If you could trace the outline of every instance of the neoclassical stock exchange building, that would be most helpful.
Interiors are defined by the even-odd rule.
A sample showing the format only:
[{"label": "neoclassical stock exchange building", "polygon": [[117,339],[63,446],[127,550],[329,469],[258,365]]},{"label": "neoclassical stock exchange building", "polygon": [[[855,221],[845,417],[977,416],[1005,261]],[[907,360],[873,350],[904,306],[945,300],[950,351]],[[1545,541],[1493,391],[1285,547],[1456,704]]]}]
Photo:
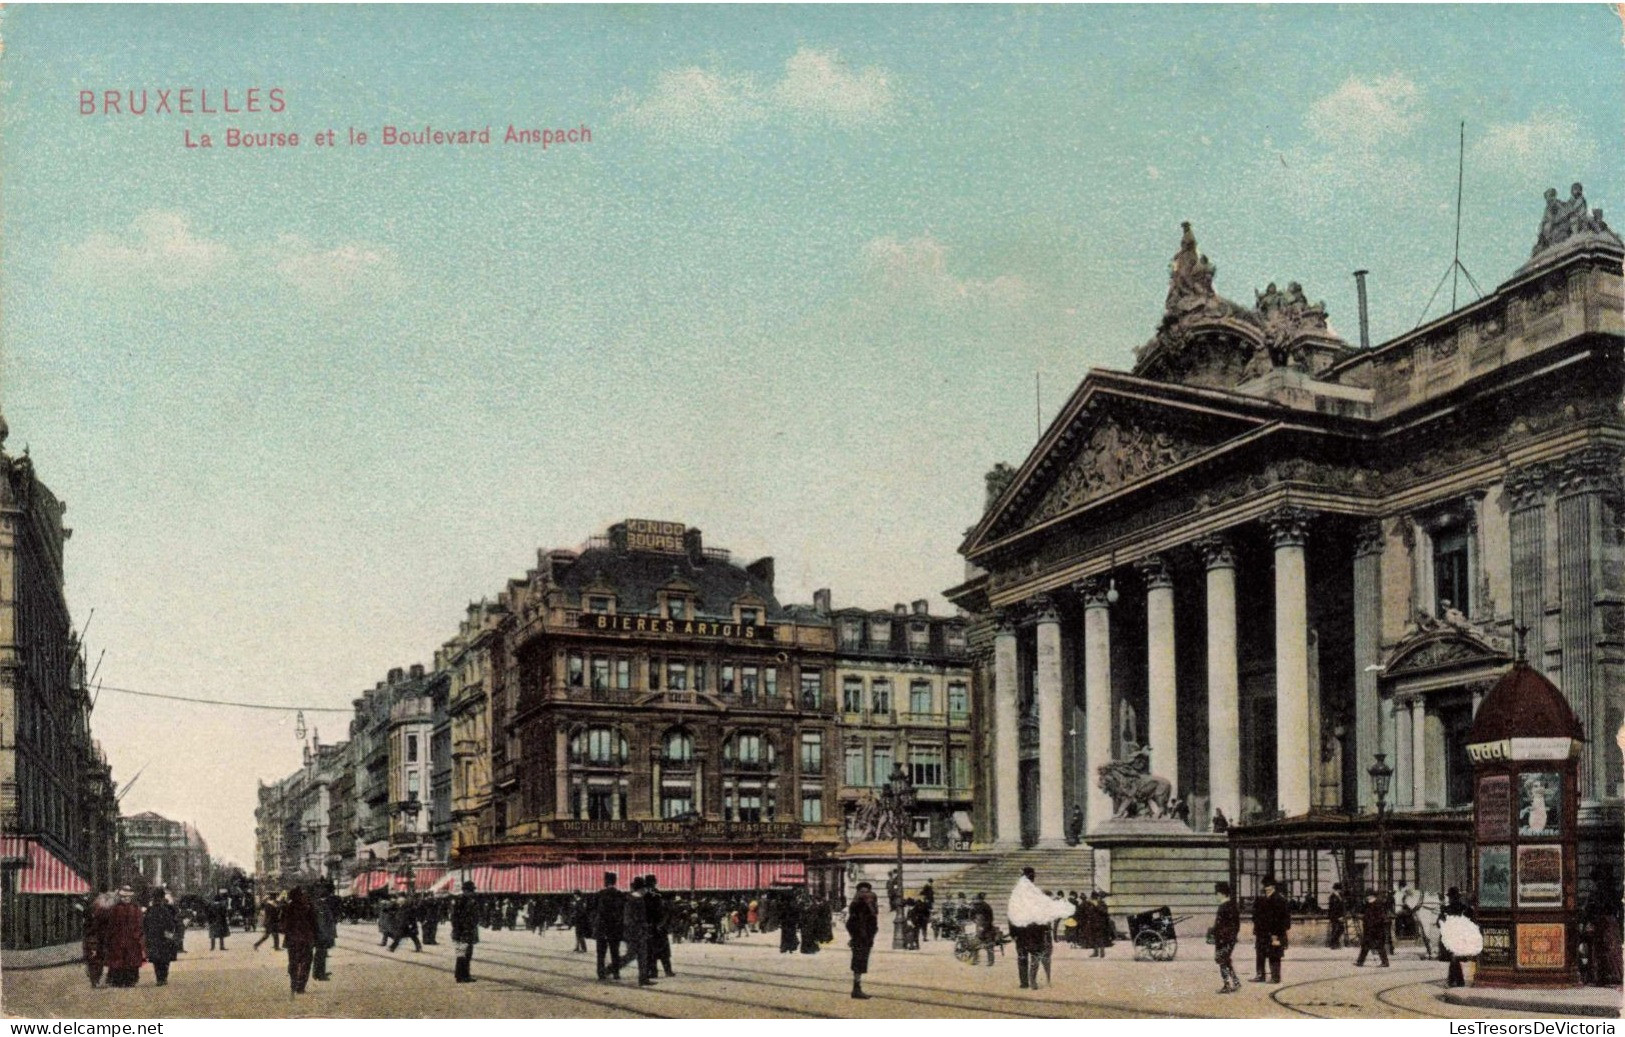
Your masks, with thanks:
[{"label": "neoclassical stock exchange building", "polygon": [[[1172,265],[1165,314],[1128,372],[1091,370],[1022,465],[989,473],[987,510],[962,543],[969,578],[947,596],[981,618],[971,635],[980,732],[978,841],[1003,847],[1046,846],[1092,864],[1095,884],[1113,890],[1115,907],[1208,903],[1212,881],[1234,874],[1249,894],[1268,871],[1324,904],[1332,881],[1373,882],[1375,863],[1360,835],[1374,826],[1377,753],[1391,769],[1385,842],[1394,877],[1433,890],[1468,885],[1472,771],[1464,743],[1478,701],[1519,652],[1562,689],[1587,733],[1580,763],[1581,880],[1620,857],[1621,712],[1625,678],[1625,442],[1621,244],[1576,185],[1569,201],[1549,199],[1534,252],[1495,292],[1384,344],[1353,346],[1330,333],[1323,305],[1309,303],[1297,283],[1256,293],[1251,307],[1224,299],[1188,225]],[[1238,859],[1233,848],[1247,830],[1270,835]],[[1101,767],[1110,764],[1115,787],[1140,785],[1114,797],[1102,788]],[[1084,846],[1068,850],[1080,811]]]}]

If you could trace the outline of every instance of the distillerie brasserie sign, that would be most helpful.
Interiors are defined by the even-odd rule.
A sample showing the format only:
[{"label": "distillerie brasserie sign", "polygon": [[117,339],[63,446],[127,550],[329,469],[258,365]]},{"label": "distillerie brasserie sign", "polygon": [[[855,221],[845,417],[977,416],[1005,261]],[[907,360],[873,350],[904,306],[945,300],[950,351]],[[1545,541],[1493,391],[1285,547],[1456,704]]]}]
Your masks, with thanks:
[{"label": "distillerie brasserie sign", "polygon": [[578,628],[595,632],[645,634],[752,642],[773,642],[776,637],[776,626],[768,624],[748,624],[695,619],[675,619],[642,615],[612,615],[596,613],[583,613],[578,616]]}]

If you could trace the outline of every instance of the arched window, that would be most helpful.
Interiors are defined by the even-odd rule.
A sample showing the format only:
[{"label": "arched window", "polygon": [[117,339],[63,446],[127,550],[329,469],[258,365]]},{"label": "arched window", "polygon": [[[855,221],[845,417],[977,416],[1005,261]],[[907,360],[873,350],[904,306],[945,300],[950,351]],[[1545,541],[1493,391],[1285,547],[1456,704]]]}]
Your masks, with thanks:
[{"label": "arched window", "polygon": [[685,767],[692,765],[694,748],[692,736],[685,729],[675,728],[667,733],[663,741],[661,758],[663,765]]}]

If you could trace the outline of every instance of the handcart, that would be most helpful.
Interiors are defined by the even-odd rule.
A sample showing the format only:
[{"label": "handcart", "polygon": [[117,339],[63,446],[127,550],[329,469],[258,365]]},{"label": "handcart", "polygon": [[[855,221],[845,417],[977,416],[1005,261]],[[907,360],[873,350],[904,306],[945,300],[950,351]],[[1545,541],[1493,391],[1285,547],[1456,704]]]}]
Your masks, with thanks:
[{"label": "handcart", "polygon": [[1133,945],[1135,960],[1171,961],[1176,957],[1178,943],[1176,932],[1176,925],[1188,920],[1189,916],[1174,917],[1167,906],[1129,916],[1129,937]]},{"label": "handcart", "polygon": [[1004,945],[1010,942],[1010,938],[995,926],[990,937],[985,940],[976,929],[968,928],[955,940],[954,955],[958,960],[966,964],[975,965],[988,947],[996,948],[1002,957]]}]

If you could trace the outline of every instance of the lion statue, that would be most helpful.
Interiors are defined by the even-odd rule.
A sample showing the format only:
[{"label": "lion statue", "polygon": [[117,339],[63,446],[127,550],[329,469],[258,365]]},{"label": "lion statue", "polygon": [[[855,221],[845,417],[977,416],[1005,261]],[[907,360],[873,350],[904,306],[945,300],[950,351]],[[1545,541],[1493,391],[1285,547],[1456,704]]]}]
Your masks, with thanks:
[{"label": "lion statue", "polygon": [[1113,798],[1114,818],[1126,818],[1140,816],[1159,818],[1171,816],[1173,790],[1170,782],[1165,778],[1149,773],[1149,749],[1142,747],[1131,753],[1129,759],[1111,762],[1098,768],[1099,788]]}]

